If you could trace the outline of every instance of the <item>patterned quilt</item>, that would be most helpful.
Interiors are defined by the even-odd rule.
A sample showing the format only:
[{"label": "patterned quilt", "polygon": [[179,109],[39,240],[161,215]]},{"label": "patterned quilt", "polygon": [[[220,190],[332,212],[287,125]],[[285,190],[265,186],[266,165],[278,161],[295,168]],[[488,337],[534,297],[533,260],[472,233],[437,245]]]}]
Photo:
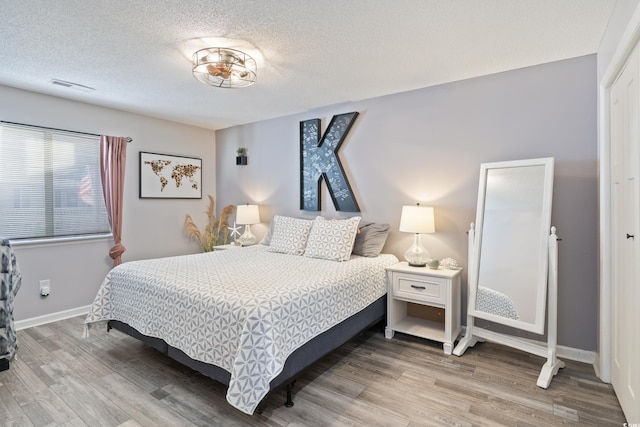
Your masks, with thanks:
[{"label": "patterned quilt", "polygon": [[251,247],[200,254],[130,262],[122,264],[110,271],[99,290],[85,323],[89,324],[106,320],[118,320],[128,324],[143,334],[162,339],[197,360],[216,365],[230,372],[231,376],[226,398],[231,405],[250,415],[269,390],[269,384],[281,371],[288,356],[306,342],[361,310],[386,293],[385,267],[398,262],[394,255],[383,255],[373,258],[353,256],[348,262],[338,262],[267,252],[262,244]]},{"label": "patterned quilt", "polygon": [[519,320],[519,315],[516,307],[511,299],[507,295],[489,288],[478,286],[478,289],[476,303],[476,310],[515,320]]}]

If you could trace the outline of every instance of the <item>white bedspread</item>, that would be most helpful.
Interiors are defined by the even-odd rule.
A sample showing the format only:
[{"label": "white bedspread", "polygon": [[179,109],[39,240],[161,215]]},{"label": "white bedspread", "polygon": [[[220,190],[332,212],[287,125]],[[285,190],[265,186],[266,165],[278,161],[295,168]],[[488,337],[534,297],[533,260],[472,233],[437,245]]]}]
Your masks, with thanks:
[{"label": "white bedspread", "polygon": [[232,373],[226,397],[229,404],[250,415],[269,390],[269,384],[281,371],[288,356],[306,342],[361,310],[386,293],[384,268],[399,261],[392,255],[382,255],[375,258],[353,257],[347,262],[336,262],[267,252],[264,246],[257,246],[200,254],[123,263],[109,272],[100,288],[86,320],[86,324],[106,320],[118,320],[128,324],[143,334],[162,339],[194,359],[219,366]]}]

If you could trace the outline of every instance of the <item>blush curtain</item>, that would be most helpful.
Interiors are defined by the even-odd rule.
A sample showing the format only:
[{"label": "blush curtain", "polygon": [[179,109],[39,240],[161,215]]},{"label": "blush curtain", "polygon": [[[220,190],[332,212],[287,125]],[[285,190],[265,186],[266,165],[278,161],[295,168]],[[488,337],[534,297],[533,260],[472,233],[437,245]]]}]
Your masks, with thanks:
[{"label": "blush curtain", "polygon": [[113,267],[122,263],[121,256],[126,250],[121,241],[125,166],[126,160],[126,150],[128,141],[126,137],[120,137],[106,136],[102,135],[100,138],[100,167],[103,192],[106,208],[110,225],[114,240],[114,245],[109,252],[109,256],[114,260]]}]

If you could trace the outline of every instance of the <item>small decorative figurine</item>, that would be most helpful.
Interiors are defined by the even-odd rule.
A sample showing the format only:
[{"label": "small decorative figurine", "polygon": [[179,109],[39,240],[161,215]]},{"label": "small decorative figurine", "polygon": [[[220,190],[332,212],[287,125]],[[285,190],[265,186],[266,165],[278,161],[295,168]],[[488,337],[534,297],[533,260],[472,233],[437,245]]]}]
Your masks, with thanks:
[{"label": "small decorative figurine", "polygon": [[442,259],[440,262],[440,264],[443,268],[451,270],[456,270],[460,269],[458,262],[454,259],[449,257]]},{"label": "small decorative figurine", "polygon": [[427,260],[427,266],[431,269],[438,269],[438,268],[440,265],[439,259],[431,258]]}]

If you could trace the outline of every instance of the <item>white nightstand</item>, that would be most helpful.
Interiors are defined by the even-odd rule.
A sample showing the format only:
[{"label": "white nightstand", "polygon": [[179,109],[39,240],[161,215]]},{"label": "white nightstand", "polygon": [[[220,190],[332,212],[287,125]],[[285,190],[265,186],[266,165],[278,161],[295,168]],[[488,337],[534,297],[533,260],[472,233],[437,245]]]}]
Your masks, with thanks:
[{"label": "white nightstand", "polygon": [[[445,354],[451,354],[454,343],[461,330],[460,313],[460,270],[432,269],[425,267],[410,267],[407,262],[402,262],[387,268],[387,283],[388,287],[387,304],[387,326],[385,330],[385,337],[391,339],[396,331],[436,341],[442,342]],[[440,319],[428,320],[434,316],[420,314],[420,306],[434,307],[445,310]]]}]

